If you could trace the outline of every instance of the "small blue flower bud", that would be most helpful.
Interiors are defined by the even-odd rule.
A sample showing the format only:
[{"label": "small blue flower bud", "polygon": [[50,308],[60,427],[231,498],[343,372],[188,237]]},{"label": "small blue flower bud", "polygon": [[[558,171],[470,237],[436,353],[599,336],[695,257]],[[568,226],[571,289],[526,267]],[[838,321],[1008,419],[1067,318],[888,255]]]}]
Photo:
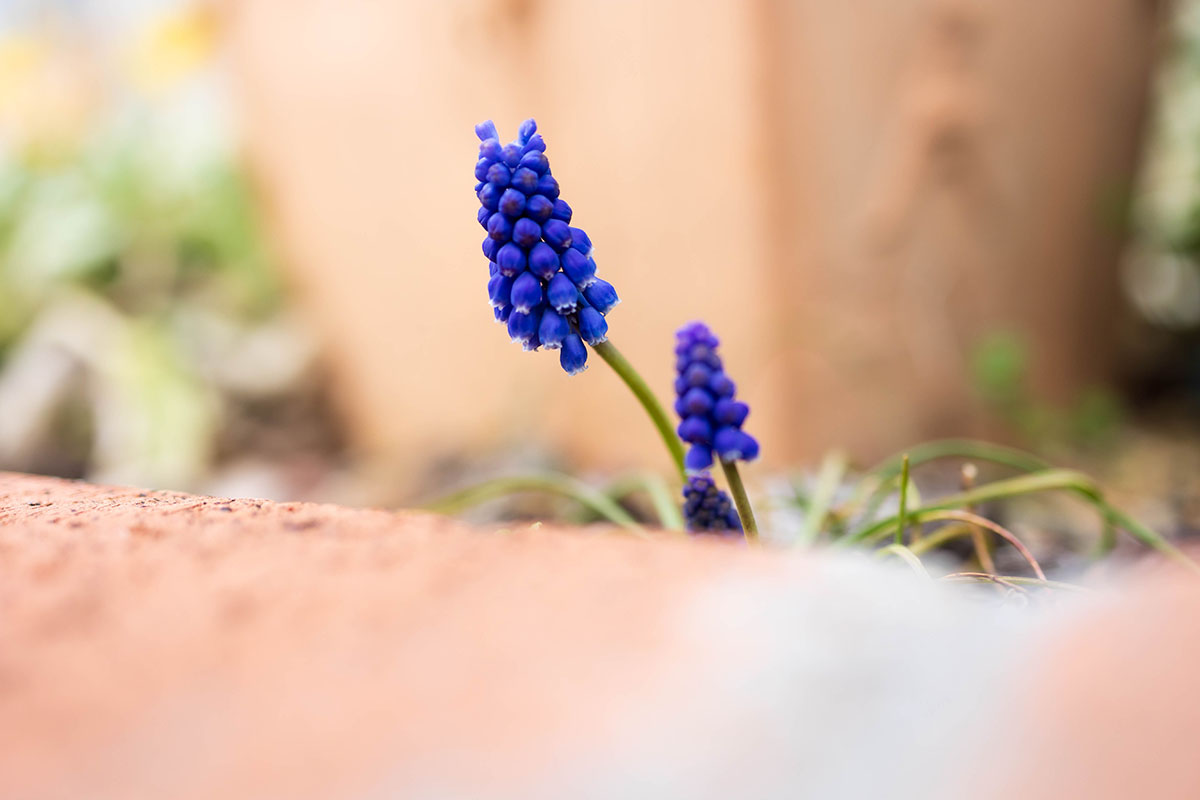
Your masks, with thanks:
[{"label": "small blue flower bud", "polygon": [[567,336],[571,334],[570,325],[565,318],[551,309],[546,309],[543,314],[538,333],[542,346],[548,349],[556,349],[561,347]]},{"label": "small blue flower bud", "polygon": [[489,218],[488,225],[488,233],[491,238],[499,242],[506,242],[512,237],[513,229],[513,225],[503,214],[496,212]]},{"label": "small blue flower bud", "polygon": [[517,312],[528,312],[543,302],[543,293],[541,282],[530,271],[524,271],[518,275],[512,285],[510,301]]},{"label": "small blue flower bud", "polygon": [[508,305],[494,307],[494,313],[495,321],[499,323],[506,323],[510,317],[512,310],[512,306]]},{"label": "small blue flower bud", "polygon": [[713,401],[711,396],[708,392],[701,388],[690,388],[681,398],[683,409],[680,413],[684,416],[699,415],[707,415],[713,407]]},{"label": "small blue flower bud", "polygon": [[567,276],[562,273],[558,273],[549,281],[547,292],[547,298],[552,307],[560,314],[566,314],[573,313],[578,307],[579,291]]},{"label": "small blue flower bud", "polygon": [[572,217],[572,209],[565,201],[560,198],[553,201],[553,218],[569,223]]},{"label": "small blue flower bud", "polygon": [[525,208],[525,213],[540,225],[550,219],[554,208],[554,203],[547,198],[541,195],[534,194],[528,198]]},{"label": "small blue flower bud", "polygon": [[749,412],[749,407],[744,403],[726,399],[719,399],[713,409],[713,419],[720,425],[740,428]]},{"label": "small blue flower bud", "polygon": [[482,158],[477,161],[474,174],[477,180],[480,181],[486,181],[489,168],[493,163],[487,159]]},{"label": "small blue flower bud", "polygon": [[518,130],[518,142],[523,145],[528,142],[537,130],[536,122],[532,117],[522,122]]},{"label": "small blue flower bud", "polygon": [[525,248],[531,248],[542,236],[542,229],[537,223],[527,217],[523,217],[516,222],[511,234],[514,242]]},{"label": "small blue flower bud", "polygon": [[560,363],[563,369],[569,375],[574,375],[586,369],[587,351],[579,335],[571,333],[563,340],[560,353]]},{"label": "small blue flower bud", "polygon": [[511,181],[512,186],[527,195],[531,195],[537,190],[538,184],[538,175],[532,170],[524,167],[520,167],[514,172]]},{"label": "small blue flower bud", "polygon": [[548,173],[541,176],[537,185],[537,191],[552,200],[558,199],[560,191],[559,185],[556,179]]},{"label": "small blue flower bud", "polygon": [[527,168],[535,173],[539,177],[549,170],[549,162],[547,157],[542,152],[536,151],[528,151],[522,157],[520,163],[520,167]]},{"label": "small blue flower bud", "polygon": [[736,389],[734,382],[723,372],[714,372],[709,383],[709,387],[718,398],[730,398],[734,396]]},{"label": "small blue flower bud", "polygon": [[517,169],[521,155],[521,150],[520,146],[511,143],[503,147],[503,163],[511,169]]},{"label": "small blue flower bud", "polygon": [[674,390],[677,395],[681,396],[687,392],[690,387],[682,375],[676,377],[674,384]]},{"label": "small blue flower bud", "polygon": [[497,254],[497,263],[500,274],[510,277],[515,277],[525,269],[526,263],[526,254],[519,246],[511,242],[501,246]]},{"label": "small blue flower bud", "polygon": [[720,359],[712,348],[706,344],[697,344],[691,347],[687,355],[681,357],[689,359],[694,362],[703,363],[715,371],[721,370],[722,364]]},{"label": "small blue flower bud", "polygon": [[707,418],[701,415],[686,416],[679,426],[677,432],[683,441],[695,444],[707,444],[712,438],[712,428]]},{"label": "small blue flower bud", "polygon": [[713,464],[712,452],[711,448],[702,444],[694,444],[688,451],[685,457],[685,468],[688,470],[701,470],[709,468]]},{"label": "small blue flower bud", "polygon": [[494,261],[497,252],[501,244],[489,236],[483,240],[482,249],[484,254],[490,261]]},{"label": "small blue flower bud", "polygon": [[534,134],[522,148],[523,153],[526,152],[532,151],[545,152],[546,146],[543,137],[539,134]]},{"label": "small blue flower bud", "polygon": [[703,387],[708,385],[712,374],[711,370],[706,365],[702,364],[691,363],[686,369],[683,375],[689,387]]},{"label": "small blue flower bud", "polygon": [[620,301],[614,288],[610,283],[601,279],[594,278],[594,272],[592,282],[583,289],[584,298],[602,314],[607,315]]},{"label": "small blue flower bud", "polygon": [[748,461],[755,460],[759,454],[759,445],[756,439],[748,434],[741,432],[742,440],[739,448],[743,454],[742,459]]},{"label": "small blue flower bud", "polygon": [[583,229],[572,227],[570,229],[572,237],[572,242],[571,246],[586,256],[590,255],[593,249],[591,240]]},{"label": "small blue flower bud", "polygon": [[486,121],[476,124],[474,129],[477,136],[481,141],[485,141],[489,139],[495,139],[498,144],[499,135],[496,126],[492,120],[486,120]]},{"label": "small blue flower bud", "polygon": [[558,271],[560,262],[558,254],[547,244],[539,241],[532,246],[529,255],[529,269],[540,279],[550,281]]},{"label": "small blue flower bud", "polygon": [[568,249],[572,245],[571,230],[566,224],[559,220],[550,219],[543,228],[543,236],[546,242],[552,246],[556,251],[562,252]]},{"label": "small blue flower bud", "polygon": [[477,193],[477,197],[482,205],[492,211],[496,211],[498,207],[501,191],[496,187],[489,183],[484,185]]},{"label": "small blue flower bud", "polygon": [[525,195],[513,188],[506,188],[499,199],[498,210],[507,216],[514,219],[520,216],[524,210],[526,203]]},{"label": "small blue flower bud", "polygon": [[492,307],[498,307],[510,304],[510,297],[514,280],[511,277],[498,273],[490,278],[488,284],[488,292]]},{"label": "small blue flower bud", "polygon": [[492,211],[485,206],[481,206],[477,214],[477,218],[481,226],[486,229],[488,220],[492,212]]},{"label": "small blue flower bud", "polygon": [[489,278],[498,274],[499,271],[498,266],[494,261],[489,261]]},{"label": "small blue flower bud", "polygon": [[493,163],[501,159],[503,154],[503,147],[497,138],[491,138],[482,142],[479,150],[479,154],[481,158]]},{"label": "small blue flower bud", "polygon": [[736,460],[751,460],[758,455],[758,445],[754,439],[737,428],[731,427],[723,427],[718,430],[713,438],[713,447],[723,461],[729,462]]},{"label": "small blue flower bud", "polygon": [[607,340],[608,323],[598,311],[588,305],[578,311],[578,324],[580,335],[587,344],[594,346]]},{"label": "small blue flower bud", "polygon": [[514,309],[508,319],[507,326],[511,341],[525,343],[532,341],[536,335],[540,322],[540,314],[535,316],[536,312],[524,312]]},{"label": "small blue flower bud", "polygon": [[[561,255],[560,260],[564,274],[574,283],[581,288],[588,288],[595,280],[595,263],[572,248],[567,250]],[[553,220],[546,225],[553,224]]]},{"label": "small blue flower bud", "polygon": [[489,168],[486,174],[487,183],[499,189],[508,186],[511,180],[511,171],[502,163],[494,163]]}]

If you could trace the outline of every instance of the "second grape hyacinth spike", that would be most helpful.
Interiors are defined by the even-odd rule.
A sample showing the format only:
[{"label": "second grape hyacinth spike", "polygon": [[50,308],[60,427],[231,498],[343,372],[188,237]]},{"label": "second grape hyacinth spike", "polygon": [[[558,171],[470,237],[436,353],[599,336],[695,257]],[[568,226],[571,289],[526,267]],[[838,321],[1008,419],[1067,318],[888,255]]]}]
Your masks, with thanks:
[{"label": "second grape hyacinth spike", "polygon": [[496,321],[506,324],[509,336],[526,350],[559,349],[561,367],[571,376],[586,369],[588,353],[584,343],[595,346],[606,341],[608,326],[605,317],[620,300],[611,284],[598,278],[590,239],[584,230],[571,226],[572,208],[561,198],[559,184],[552,175],[544,141],[533,118],[521,124],[516,140],[502,145],[495,124],[489,120],[474,127],[480,142],[475,189],[480,205],[477,220],[487,233],[482,249],[489,262],[488,294]]},{"label": "second grape hyacinth spike", "polygon": [[676,334],[676,398],[675,409],[682,420],[677,431],[681,439],[690,444],[685,463],[688,470],[697,471],[709,468],[713,463],[714,456],[725,462],[754,460],[759,454],[759,445],[754,438],[741,430],[750,408],[736,399],[736,386],[726,373],[717,351],[719,341],[707,326],[700,322],[692,322],[682,327]]}]

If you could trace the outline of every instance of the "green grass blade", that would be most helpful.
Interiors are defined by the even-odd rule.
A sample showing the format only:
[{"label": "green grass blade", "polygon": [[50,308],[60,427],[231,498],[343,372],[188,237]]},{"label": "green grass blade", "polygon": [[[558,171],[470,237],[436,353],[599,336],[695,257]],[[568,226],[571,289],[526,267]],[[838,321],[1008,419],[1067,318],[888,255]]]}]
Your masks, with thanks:
[{"label": "green grass blade", "polygon": [[452,515],[487,501],[512,494],[524,492],[540,492],[559,495],[573,500],[588,508],[604,519],[629,531],[644,534],[644,529],[622,508],[608,496],[585,483],[569,476],[553,473],[542,473],[527,475],[496,478],[453,492],[423,507],[429,511]]},{"label": "green grass blade", "polygon": [[[920,522],[933,512],[977,504],[999,499],[1046,491],[1063,490],[1070,491],[1082,497],[1096,508],[1101,515],[1142,543],[1160,552],[1189,569],[1200,574],[1200,566],[1162,536],[1106,502],[1101,491],[1088,475],[1073,470],[1052,469],[981,485],[970,490],[944,497],[908,512],[909,522]],[[876,541],[886,535],[898,524],[898,515],[893,515],[846,536],[839,543],[864,543]]]},{"label": "green grass blade", "polygon": [[644,492],[650,501],[661,526],[668,530],[683,532],[685,525],[681,510],[681,501],[677,501],[667,481],[659,474],[648,472],[636,472],[622,477],[608,487],[606,494],[615,501],[637,492]]},{"label": "green grass blade", "polygon": [[827,454],[822,461],[811,496],[805,510],[804,524],[796,540],[796,544],[808,546],[815,542],[823,528],[835,495],[848,467],[848,462],[844,452],[834,451]]}]

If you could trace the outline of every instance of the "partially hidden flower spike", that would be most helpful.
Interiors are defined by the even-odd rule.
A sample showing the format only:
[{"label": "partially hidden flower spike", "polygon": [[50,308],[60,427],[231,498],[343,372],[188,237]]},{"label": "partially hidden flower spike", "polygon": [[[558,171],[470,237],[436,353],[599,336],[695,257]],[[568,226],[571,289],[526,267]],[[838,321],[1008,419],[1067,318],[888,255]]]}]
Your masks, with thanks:
[{"label": "partially hidden flower spike", "polygon": [[693,321],[676,333],[676,410],[683,418],[678,430],[680,437],[693,446],[685,458],[685,466],[690,470],[702,470],[711,466],[714,455],[725,462],[749,461],[759,457],[759,446],[756,440],[741,429],[750,407],[735,399],[736,386],[726,373],[717,351],[719,341],[703,323]]},{"label": "partially hidden flower spike", "polygon": [[546,154],[546,144],[533,119],[522,122],[515,141],[502,145],[495,125],[489,120],[474,127],[480,143],[474,170],[474,191],[480,204],[477,220],[488,232],[481,248],[489,263],[488,293],[496,320],[506,323],[510,337],[528,350],[560,349],[560,365],[571,375],[585,369],[588,355],[585,343],[596,345],[606,341],[608,328],[606,316],[620,300],[611,284],[596,277],[596,262],[591,256],[592,242],[584,229],[571,226],[574,216],[571,206],[560,196],[561,188]]},{"label": "partially hidden flower spike", "polygon": [[728,494],[718,489],[711,476],[705,471],[690,476],[683,490],[684,503],[682,508],[687,530],[694,533],[723,534],[740,534],[742,530],[741,522]]}]

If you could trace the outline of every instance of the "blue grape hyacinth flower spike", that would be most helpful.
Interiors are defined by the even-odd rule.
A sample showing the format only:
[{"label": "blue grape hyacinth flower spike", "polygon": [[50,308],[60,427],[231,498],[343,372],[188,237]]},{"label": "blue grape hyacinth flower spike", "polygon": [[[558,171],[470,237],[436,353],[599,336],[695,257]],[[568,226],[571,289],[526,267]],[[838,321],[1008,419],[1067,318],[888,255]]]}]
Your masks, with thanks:
[{"label": "blue grape hyacinth flower spike", "polygon": [[703,470],[712,467],[714,456],[726,463],[755,460],[759,453],[759,446],[756,440],[741,429],[750,409],[745,403],[737,401],[735,384],[727,375],[717,351],[719,341],[707,326],[700,322],[691,322],[676,333],[676,398],[675,409],[682,420],[677,430],[681,439],[690,444],[685,463],[688,470]]},{"label": "blue grape hyacinth flower spike", "polygon": [[552,174],[543,139],[533,118],[521,124],[516,140],[502,145],[495,124],[489,120],[474,127],[481,144],[475,169],[475,191],[480,204],[477,220],[487,233],[481,249],[489,262],[488,294],[496,320],[505,324],[511,339],[526,350],[559,349],[561,366],[571,376],[586,369],[588,353],[585,343],[594,347],[607,341],[608,324],[605,317],[620,300],[611,284],[598,278],[590,239],[584,230],[571,226],[573,211],[560,196],[560,186]]}]

